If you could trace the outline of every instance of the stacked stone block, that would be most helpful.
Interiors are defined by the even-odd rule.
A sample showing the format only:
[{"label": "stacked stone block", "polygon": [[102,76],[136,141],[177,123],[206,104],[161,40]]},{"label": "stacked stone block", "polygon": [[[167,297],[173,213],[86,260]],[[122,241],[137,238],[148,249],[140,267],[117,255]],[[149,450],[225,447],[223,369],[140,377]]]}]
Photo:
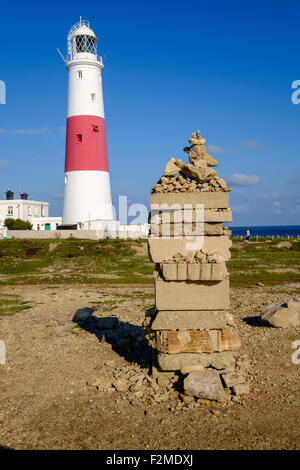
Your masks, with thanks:
[{"label": "stacked stone block", "polygon": [[[155,295],[155,307],[147,311],[144,325],[146,338],[153,349],[153,374],[166,373],[178,371],[185,374],[186,389],[196,396],[218,400],[227,398],[234,392],[230,377],[234,374],[235,386],[245,382],[243,377],[236,378],[236,353],[242,345],[232,316],[229,312],[229,277],[225,262],[230,259],[230,231],[222,225],[233,220],[227,193],[231,190],[210,166],[217,166],[217,161],[207,154],[204,145],[205,141],[198,131],[190,140],[191,146],[184,149],[189,155],[189,164],[173,159],[167,164],[164,175],[152,191],[150,202],[152,212],[151,221],[151,230],[148,245],[150,259],[155,263],[154,281]],[[195,392],[194,381],[190,374],[195,373],[195,368],[199,377],[211,382],[212,378],[216,383],[211,387],[219,392],[213,393]],[[197,211],[202,206],[202,223],[198,224]]]}]

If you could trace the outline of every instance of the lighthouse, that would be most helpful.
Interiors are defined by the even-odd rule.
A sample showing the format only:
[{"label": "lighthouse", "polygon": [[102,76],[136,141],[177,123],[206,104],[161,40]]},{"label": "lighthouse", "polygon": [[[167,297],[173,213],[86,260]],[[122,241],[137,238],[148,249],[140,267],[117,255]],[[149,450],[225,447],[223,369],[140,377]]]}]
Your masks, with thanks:
[{"label": "lighthouse", "polygon": [[102,87],[102,71],[104,67],[102,57],[97,57],[97,38],[89,23],[80,18],[79,22],[72,27],[68,35],[66,65],[68,72],[68,107],[66,141],[64,195],[63,218],[62,222],[63,226],[77,225],[78,229],[100,229],[106,221],[113,221],[113,210],[111,198],[110,180],[105,129],[104,109]]}]

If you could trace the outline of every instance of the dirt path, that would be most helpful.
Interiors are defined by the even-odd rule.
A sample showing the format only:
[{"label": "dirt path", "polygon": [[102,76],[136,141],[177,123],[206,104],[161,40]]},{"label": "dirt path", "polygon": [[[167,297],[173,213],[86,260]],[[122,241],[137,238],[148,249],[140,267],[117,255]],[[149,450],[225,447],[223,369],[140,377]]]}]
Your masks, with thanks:
[{"label": "dirt path", "polygon": [[[243,352],[249,355],[251,361],[252,391],[248,397],[225,407],[215,404],[206,405],[202,404],[192,409],[172,410],[169,401],[154,406],[132,405],[118,392],[104,393],[86,384],[91,378],[111,373],[111,369],[123,367],[129,364],[125,354],[119,355],[108,343],[87,331],[79,329],[70,322],[76,308],[98,305],[101,316],[115,315],[121,320],[135,326],[138,333],[144,316],[145,308],[153,304],[153,286],[111,287],[85,285],[80,286],[46,287],[31,286],[1,287],[0,294],[17,294],[23,300],[30,302],[33,307],[15,315],[0,317],[0,339],[4,340],[7,348],[7,360],[5,365],[0,365],[0,446],[19,449],[245,449],[300,449],[300,407],[299,378],[300,366],[292,363],[292,342],[300,339],[300,328],[283,330],[259,326],[257,317],[263,304],[283,301],[291,298],[300,286],[279,286],[275,288],[233,289],[231,294],[232,308],[243,344]],[[136,357],[137,362],[141,363],[140,357]]]}]

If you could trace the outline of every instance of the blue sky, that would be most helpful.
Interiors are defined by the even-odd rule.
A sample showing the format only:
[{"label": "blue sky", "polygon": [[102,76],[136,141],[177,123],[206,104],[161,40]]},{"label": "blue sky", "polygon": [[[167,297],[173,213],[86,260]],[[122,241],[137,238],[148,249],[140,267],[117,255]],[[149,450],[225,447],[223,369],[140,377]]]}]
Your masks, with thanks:
[{"label": "blue sky", "polygon": [[54,0],[50,3],[30,2],[4,2],[1,7],[0,80],[5,81],[7,88],[7,105],[0,105],[0,190],[2,199],[8,186],[16,192],[27,191],[33,199],[50,201],[52,215],[61,215],[62,205],[65,133],[67,102],[67,72],[55,48],[65,51],[68,30],[81,16],[90,22],[99,39],[98,54],[107,56],[104,61],[103,85],[109,160],[113,198],[115,205],[119,195],[128,195],[129,203],[148,203],[150,190],[163,173],[164,166],[171,157],[186,159],[187,155],[181,149],[188,144],[191,132],[199,129],[205,138],[209,153],[219,160],[218,173],[231,185],[230,202],[234,215],[234,225],[273,225],[300,224],[300,106],[292,103],[292,82],[300,78],[299,51],[299,3],[290,0],[286,2],[217,0],[213,2],[191,1],[87,1],[58,2]]}]

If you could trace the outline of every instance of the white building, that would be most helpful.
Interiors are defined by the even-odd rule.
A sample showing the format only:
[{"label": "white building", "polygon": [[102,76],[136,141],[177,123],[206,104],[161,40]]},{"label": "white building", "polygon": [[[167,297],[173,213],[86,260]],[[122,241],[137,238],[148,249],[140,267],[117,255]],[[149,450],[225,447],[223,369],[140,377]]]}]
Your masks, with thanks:
[{"label": "white building", "polygon": [[56,230],[56,227],[61,224],[62,218],[60,217],[49,217],[49,202],[27,200],[28,195],[24,193],[20,195],[20,199],[14,199],[14,193],[9,190],[6,193],[6,200],[0,200],[0,225],[4,224],[5,219],[19,219],[30,222],[33,226],[33,230]]},{"label": "white building", "polygon": [[35,217],[31,222],[33,225],[33,230],[56,230],[58,226],[62,225],[62,217]]}]

